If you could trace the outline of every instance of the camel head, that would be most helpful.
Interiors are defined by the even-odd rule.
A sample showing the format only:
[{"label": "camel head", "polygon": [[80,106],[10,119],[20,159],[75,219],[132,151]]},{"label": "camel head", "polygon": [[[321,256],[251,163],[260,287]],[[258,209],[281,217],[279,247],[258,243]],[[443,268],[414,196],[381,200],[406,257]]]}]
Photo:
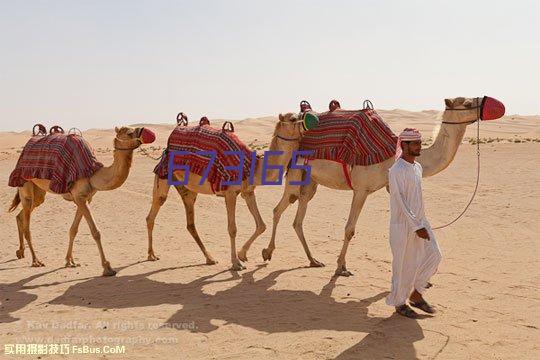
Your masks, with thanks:
[{"label": "camel head", "polygon": [[477,121],[478,120],[494,120],[503,116],[505,112],[505,108],[503,103],[493,98],[486,96],[483,97],[471,98],[460,97],[445,99],[446,108],[443,115],[443,122],[458,124],[469,124]]},{"label": "camel head", "polygon": [[116,136],[114,142],[115,149],[120,150],[132,150],[138,147],[142,144],[146,144],[151,143],[155,140],[155,134],[150,130],[146,128],[142,127],[135,128],[129,127],[115,127]]},{"label": "camel head", "polygon": [[305,113],[300,115],[292,113],[288,113],[284,114],[279,114],[279,120],[277,124],[273,135],[284,140],[295,141],[293,140],[299,141],[302,136],[303,136],[304,132],[314,127],[318,124],[318,117],[311,113]]},{"label": "camel head", "polygon": [[287,113],[285,114],[279,114],[279,120],[275,128],[274,135],[285,140],[299,140],[303,134],[303,130],[302,123],[299,118],[297,114],[291,113]]}]

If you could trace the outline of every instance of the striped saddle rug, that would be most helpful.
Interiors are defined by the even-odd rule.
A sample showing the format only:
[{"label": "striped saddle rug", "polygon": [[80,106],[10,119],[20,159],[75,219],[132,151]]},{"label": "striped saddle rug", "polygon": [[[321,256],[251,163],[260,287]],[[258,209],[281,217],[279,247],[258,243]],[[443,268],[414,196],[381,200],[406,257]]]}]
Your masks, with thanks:
[{"label": "striped saddle rug", "polygon": [[67,193],[75,181],[79,179],[91,176],[104,165],[98,162],[90,145],[80,136],[73,134],[68,135],[59,133],[55,133],[47,136],[33,136],[24,147],[15,168],[12,172],[9,179],[9,186],[16,187],[22,186],[26,181],[26,179],[37,178],[50,180],[50,190],[59,194]]},{"label": "striped saddle rug", "polygon": [[395,155],[397,141],[397,137],[383,120],[373,109],[355,110],[345,110],[337,109],[335,110],[318,114],[319,118],[319,123],[317,127],[306,132],[301,140],[300,149],[313,151],[312,155],[305,157],[309,160],[316,159],[332,160],[352,166],[356,165],[365,166],[380,163]]},{"label": "striped saddle rug", "polygon": [[[189,172],[202,176],[209,165],[210,159],[209,155],[198,155],[197,152],[205,151],[213,153],[215,160],[209,170],[207,179],[210,183],[214,192],[226,190],[227,186],[222,183],[226,181],[238,181],[238,168],[242,159],[240,155],[224,154],[228,151],[234,151],[243,153],[242,174],[242,180],[246,180],[249,176],[251,169],[251,151],[237,136],[230,131],[214,128],[209,125],[201,125],[197,126],[179,126],[175,128],[169,137],[166,152],[153,171],[162,179],[168,177],[168,167],[171,151],[186,151],[190,154],[174,156],[173,163],[177,165],[189,165]],[[231,169],[226,167],[237,167],[237,169]]]}]

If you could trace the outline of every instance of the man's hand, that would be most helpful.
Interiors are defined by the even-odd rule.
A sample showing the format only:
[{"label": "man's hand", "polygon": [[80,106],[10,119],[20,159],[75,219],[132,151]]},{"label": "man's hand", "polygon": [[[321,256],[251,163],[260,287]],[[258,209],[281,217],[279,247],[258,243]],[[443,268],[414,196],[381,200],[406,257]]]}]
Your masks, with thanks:
[{"label": "man's hand", "polygon": [[430,241],[429,235],[426,229],[427,228],[423,228],[416,231],[416,234],[423,239]]}]

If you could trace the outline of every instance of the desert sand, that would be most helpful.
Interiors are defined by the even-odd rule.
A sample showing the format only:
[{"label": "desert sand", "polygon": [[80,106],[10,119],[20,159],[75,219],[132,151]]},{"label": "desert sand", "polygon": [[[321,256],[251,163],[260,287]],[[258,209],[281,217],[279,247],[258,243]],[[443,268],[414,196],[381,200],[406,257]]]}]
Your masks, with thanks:
[{"label": "desert sand", "polygon": [[[426,296],[440,311],[434,316],[413,320],[394,315],[384,299],[390,287],[391,254],[388,242],[388,194],[382,189],[368,198],[349,249],[347,266],[356,275],[348,278],[333,278],[352,193],[319,188],[304,220],[306,237],[316,258],[328,266],[311,269],[291,225],[297,205],[286,210],[278,230],[277,248],[270,263],[262,262],[261,252],[270,239],[270,228],[254,243],[248,255],[247,271],[230,273],[229,242],[223,197],[199,196],[196,206],[196,225],[207,248],[219,263],[209,267],[185,227],[185,218],[179,195],[173,190],[157,218],[154,233],[158,262],[146,262],[147,236],[145,218],[150,206],[155,161],[137,151],[127,182],[118,190],[97,193],[90,205],[109,260],[118,273],[116,277],[102,278],[98,252],[84,220],[75,241],[74,256],[80,268],[64,268],[69,229],[75,212],[75,205],[51,194],[32,216],[33,245],[46,268],[32,268],[28,248],[24,259],[17,260],[18,236],[14,213],[0,212],[0,336],[2,344],[28,343],[110,345],[125,345],[126,355],[98,355],[102,358],[157,359],[167,358],[184,359],[202,358],[237,359],[269,358],[278,359],[540,359],[540,273],[538,235],[540,224],[540,159],[540,116],[509,115],[499,120],[481,124],[481,177],[478,195],[465,216],[450,227],[435,231],[443,253],[443,262]],[[476,146],[469,141],[476,129],[473,124],[449,169],[423,181],[428,217],[434,227],[452,220],[466,205],[474,187],[476,171]],[[16,190],[7,186],[8,177],[30,132],[0,134],[0,179],[4,186],[0,194],[1,207],[7,210]],[[429,140],[436,125],[437,111],[380,110],[382,116],[396,133],[406,126],[418,127]],[[270,139],[275,117],[235,121],[236,134],[254,148],[263,149]],[[111,163],[113,130],[91,130],[82,132],[104,164]],[[272,226],[272,210],[282,194],[282,187],[268,186],[256,189],[259,207],[267,226]],[[243,201],[238,201],[238,245],[247,240],[255,225]],[[166,125],[146,124],[157,133],[157,142],[145,148],[158,157],[174,124]],[[96,358],[96,355],[33,355],[26,358]],[[221,126],[221,120],[211,120],[212,124]]]}]

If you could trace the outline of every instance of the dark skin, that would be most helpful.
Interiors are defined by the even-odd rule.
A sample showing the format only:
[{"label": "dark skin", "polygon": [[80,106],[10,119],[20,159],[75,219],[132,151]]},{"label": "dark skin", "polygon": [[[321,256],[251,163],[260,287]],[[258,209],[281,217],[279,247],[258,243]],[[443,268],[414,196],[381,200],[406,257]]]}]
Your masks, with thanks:
[{"label": "dark skin", "polygon": [[[422,148],[422,140],[417,140],[419,141],[401,142],[403,152],[401,158],[406,161],[410,163],[414,163],[416,158],[420,155]],[[424,301],[422,295],[415,289],[410,296],[409,300],[414,303],[418,303]],[[430,240],[429,235],[426,228],[423,228],[416,231],[416,233],[419,237],[428,241]]]}]

